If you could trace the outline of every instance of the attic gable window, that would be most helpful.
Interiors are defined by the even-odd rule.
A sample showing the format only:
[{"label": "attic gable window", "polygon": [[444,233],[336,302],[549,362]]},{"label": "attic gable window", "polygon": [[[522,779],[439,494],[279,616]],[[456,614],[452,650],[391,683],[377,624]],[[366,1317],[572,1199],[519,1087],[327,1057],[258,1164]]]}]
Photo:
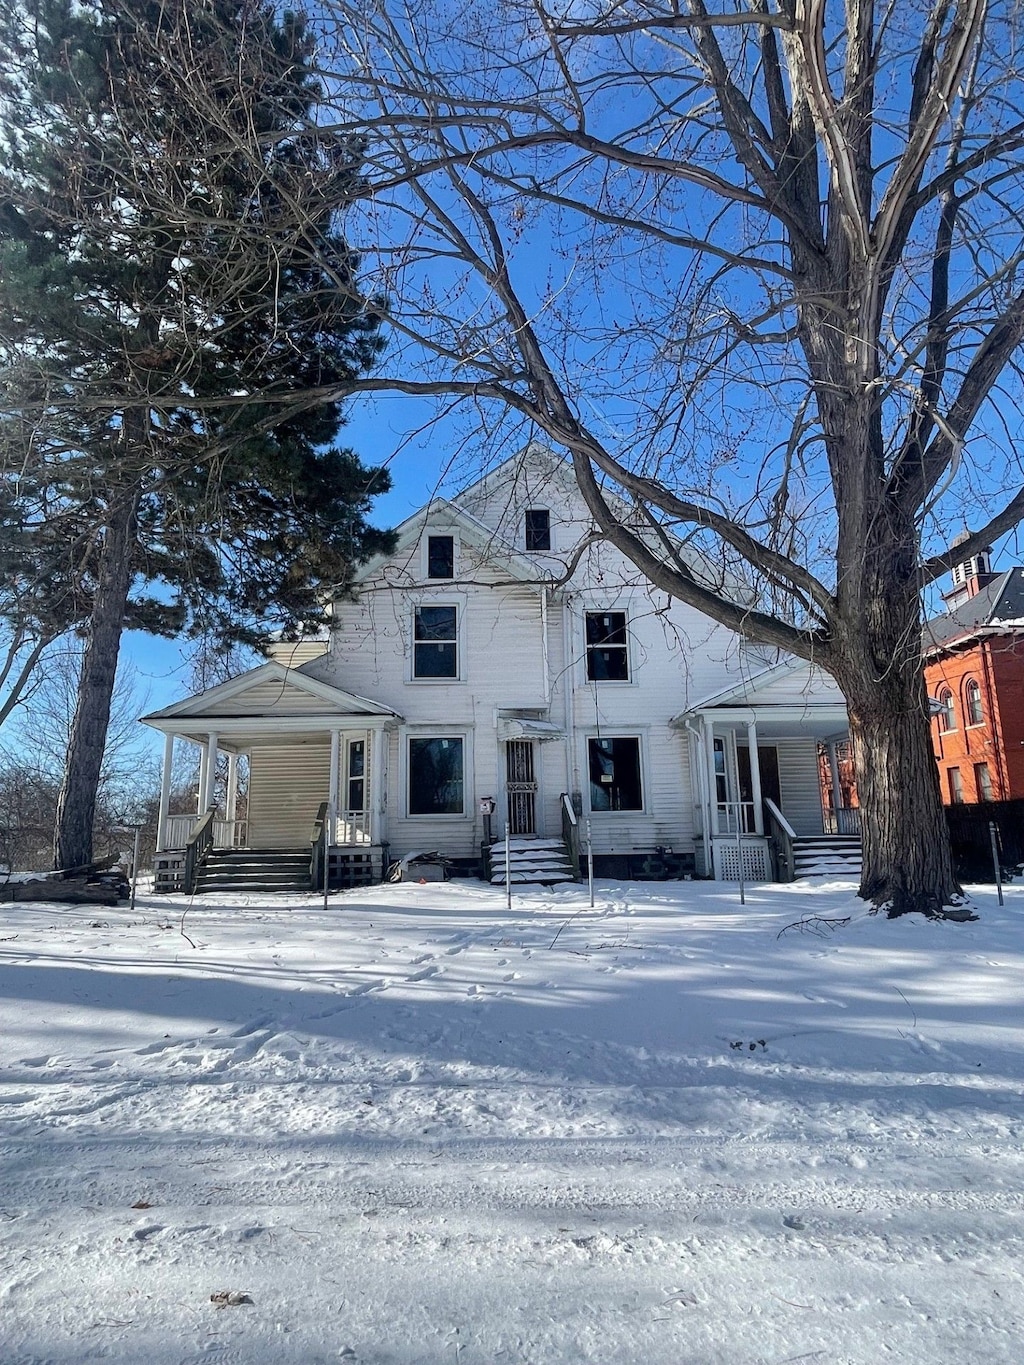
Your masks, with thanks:
[{"label": "attic gable window", "polygon": [[427,547],[427,577],[431,579],[452,579],[454,575],[454,537],[450,535],[429,535]]},{"label": "attic gable window", "polygon": [[626,613],[622,611],[586,612],[585,628],[586,638],[586,676],[589,681],[629,681],[627,622]]},{"label": "attic gable window", "polygon": [[550,513],[548,509],[531,508],[525,511],[525,547],[527,551],[549,551],[551,546]]}]

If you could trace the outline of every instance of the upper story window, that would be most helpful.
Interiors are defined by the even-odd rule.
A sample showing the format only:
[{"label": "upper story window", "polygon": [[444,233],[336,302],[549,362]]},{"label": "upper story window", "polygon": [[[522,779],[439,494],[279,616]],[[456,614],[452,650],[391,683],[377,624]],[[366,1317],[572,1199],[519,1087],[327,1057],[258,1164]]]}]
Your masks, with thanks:
[{"label": "upper story window", "polygon": [[413,638],[413,677],[419,679],[435,679],[456,678],[458,674],[457,623],[457,607],[444,605],[431,605],[415,607]]},{"label": "upper story window", "polygon": [[964,695],[966,723],[971,726],[984,724],[984,716],[980,684],[974,679],[970,679],[965,683]]},{"label": "upper story window", "polygon": [[940,732],[956,731],[956,720],[955,705],[952,693],[948,687],[944,687],[938,692],[937,699],[942,709],[938,713],[937,719]]},{"label": "upper story window", "polygon": [[455,554],[455,543],[453,535],[429,535],[427,543],[427,577],[431,579],[450,579],[454,578]]},{"label": "upper story window", "polygon": [[585,624],[586,638],[586,676],[589,681],[629,681],[628,641],[626,612],[621,611],[586,612]]},{"label": "upper story window", "polygon": [[531,508],[525,511],[525,547],[527,551],[549,551],[551,547],[550,513],[548,509]]}]

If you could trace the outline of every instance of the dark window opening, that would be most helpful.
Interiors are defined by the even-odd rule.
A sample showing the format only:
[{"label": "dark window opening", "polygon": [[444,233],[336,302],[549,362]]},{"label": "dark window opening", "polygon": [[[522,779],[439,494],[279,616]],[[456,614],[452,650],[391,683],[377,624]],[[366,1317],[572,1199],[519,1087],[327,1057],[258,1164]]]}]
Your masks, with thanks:
[{"label": "dark window opening", "polygon": [[450,579],[454,577],[454,537],[447,535],[428,535],[427,576],[432,579]]},{"label": "dark window opening", "polygon": [[626,613],[614,611],[610,612],[587,612],[586,617],[586,674],[589,681],[629,681]]},{"label": "dark window opening", "polygon": [[547,551],[551,549],[550,519],[550,512],[546,509],[528,509],[525,514],[525,547],[527,551]]},{"label": "dark window opening", "polygon": [[622,811],[643,809],[640,761],[640,741],[636,738],[593,739],[588,740],[590,788],[590,806],[593,811]]},{"label": "dark window opening", "polygon": [[463,739],[454,737],[414,739],[409,739],[409,815],[460,815],[464,813]]},{"label": "dark window opening", "polygon": [[354,812],[361,811],[365,808],[365,740],[355,740],[349,742],[348,751],[347,799],[347,809]]},{"label": "dark window opening", "polygon": [[453,606],[426,606],[416,608],[414,623],[414,678],[454,678],[458,676],[457,646],[457,609]]}]

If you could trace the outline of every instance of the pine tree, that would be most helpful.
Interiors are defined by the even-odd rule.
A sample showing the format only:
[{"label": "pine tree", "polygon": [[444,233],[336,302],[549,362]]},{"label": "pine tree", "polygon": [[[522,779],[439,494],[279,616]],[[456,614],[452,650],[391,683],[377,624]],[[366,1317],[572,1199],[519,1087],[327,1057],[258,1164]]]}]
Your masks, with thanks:
[{"label": "pine tree", "polygon": [[[344,590],[354,565],[389,542],[366,522],[372,495],[386,490],[388,476],[334,445],[342,422],[338,390],[372,363],[379,349],[380,306],[359,295],[356,262],[339,230],[338,213],[359,191],[361,147],[317,128],[322,92],[312,72],[313,48],[304,18],[257,3],[120,0],[6,0],[0,10],[0,91],[6,132],[0,139],[0,315],[5,316],[0,432],[6,507],[23,506],[28,483],[36,513],[7,541],[27,569],[56,527],[73,552],[64,566],[68,619],[85,637],[81,684],[62,791],[55,854],[61,867],[90,860],[94,802],[121,635],[126,626],[167,634],[186,628],[252,641],[272,628],[296,630],[322,621],[327,591]],[[317,404],[317,390],[329,388],[336,401]]]}]

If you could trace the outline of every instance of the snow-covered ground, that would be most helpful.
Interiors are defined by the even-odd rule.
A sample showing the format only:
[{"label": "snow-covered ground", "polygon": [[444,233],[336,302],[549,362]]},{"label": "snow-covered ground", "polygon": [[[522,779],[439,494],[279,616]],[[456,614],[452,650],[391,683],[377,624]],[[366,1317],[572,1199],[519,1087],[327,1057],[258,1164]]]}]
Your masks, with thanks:
[{"label": "snow-covered ground", "polygon": [[[134,911],[18,904],[0,906],[0,1363],[8,1365],[78,1362],[405,1365],[752,1365],[756,1362],[1015,1362],[1024,1359],[1024,889],[975,892],[979,923],[888,922],[866,914],[847,886],[754,888],[741,908],[734,888],[710,884],[599,884],[595,910],[580,887],[517,893],[510,912],[499,889],[459,883],[380,887],[318,901],[288,896],[142,899]],[[780,931],[804,916],[852,919]],[[252,1300],[218,1308],[210,1296],[225,1290]]]}]

